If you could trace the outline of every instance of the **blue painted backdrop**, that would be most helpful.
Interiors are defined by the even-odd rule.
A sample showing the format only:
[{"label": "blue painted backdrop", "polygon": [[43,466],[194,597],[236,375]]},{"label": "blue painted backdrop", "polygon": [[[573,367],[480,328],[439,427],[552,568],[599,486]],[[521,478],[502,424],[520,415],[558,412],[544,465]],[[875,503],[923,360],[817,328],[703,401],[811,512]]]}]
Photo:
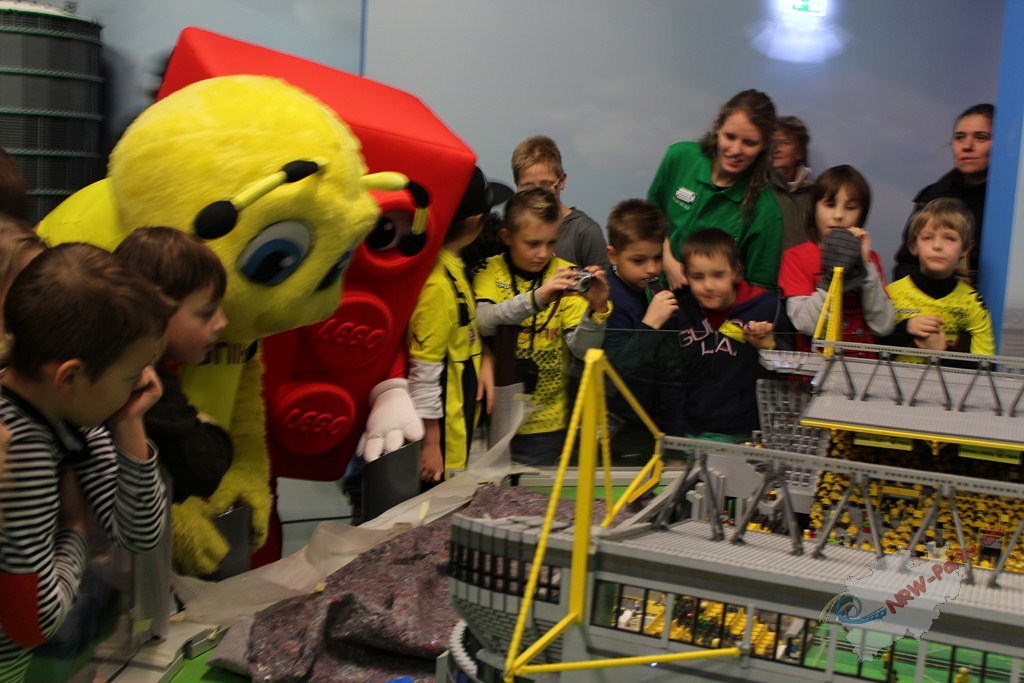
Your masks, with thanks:
[{"label": "blue painted backdrop", "polygon": [[[711,125],[719,105],[739,90],[754,86],[771,94],[780,113],[797,115],[807,123],[812,134],[811,165],[818,170],[849,162],[868,176],[875,197],[867,225],[888,269],[915,192],[953,167],[948,143],[955,116],[970,104],[995,100],[1004,2],[996,0],[829,0],[827,17],[798,24],[780,13],[775,0],[544,0],[444,0],[371,0],[367,5],[365,75],[417,93],[477,152],[487,173],[510,180],[509,159],[515,145],[530,134],[547,133],[560,143],[569,177],[564,198],[603,223],[613,203],[623,198],[644,195],[664,149],[675,140],[696,138]],[[780,56],[811,61],[785,61]]]}]

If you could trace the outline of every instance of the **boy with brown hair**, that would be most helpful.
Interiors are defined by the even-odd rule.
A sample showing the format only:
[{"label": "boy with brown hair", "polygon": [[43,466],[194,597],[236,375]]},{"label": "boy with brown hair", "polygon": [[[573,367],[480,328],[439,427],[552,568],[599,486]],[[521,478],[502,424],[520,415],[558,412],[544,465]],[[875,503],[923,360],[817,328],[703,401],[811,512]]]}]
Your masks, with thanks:
[{"label": "boy with brown hair", "polygon": [[559,258],[580,266],[596,265],[610,273],[610,266],[606,253],[607,244],[600,226],[591,218],[576,208],[565,205],[561,200],[561,193],[565,188],[567,176],[563,166],[561,153],[554,140],[547,136],[537,135],[522,141],[514,150],[511,162],[514,182],[518,191],[533,187],[539,187],[553,192],[558,201],[561,221],[555,252]]},{"label": "boy with brown hair", "polygon": [[[608,217],[609,256],[615,271],[609,276],[610,298],[615,306],[609,319],[604,346],[610,362],[627,384],[646,412],[665,433],[678,436],[683,434],[679,419],[677,379],[678,340],[674,334],[657,334],[658,330],[678,330],[678,302],[675,293],[661,286],[663,244],[667,234],[667,221],[661,209],[645,199],[627,199],[616,205]],[[609,409],[624,422],[613,443],[616,453],[644,452],[651,442],[649,433],[627,402],[609,387]]]},{"label": "boy with brown hair", "polygon": [[161,386],[151,365],[160,354],[170,309],[154,286],[122,267],[111,254],[91,245],[68,243],[42,253],[16,277],[7,296],[4,315],[7,330],[12,336],[0,405],[0,419],[12,432],[5,472],[0,481],[0,633],[0,679],[21,680],[32,651],[56,632],[75,600],[86,563],[85,519],[87,503],[113,541],[135,553],[152,549],[160,538],[166,503],[152,444],[146,438],[142,416],[160,396]]},{"label": "boy with brown hair", "polygon": [[[516,354],[516,380],[522,382],[538,407],[525,422],[512,442],[512,459],[524,464],[555,465],[565,438],[571,402],[567,394],[567,373],[570,355],[582,359],[587,349],[601,346],[605,322],[611,311],[605,272],[596,265],[587,266],[582,273],[554,254],[560,222],[559,202],[551,190],[531,188],[518,193],[507,202],[501,236],[507,247],[507,252],[489,258],[472,282],[477,302],[476,319],[481,335],[492,336],[502,324],[518,326]],[[579,285],[583,274],[589,282],[586,288]]]},{"label": "boy with brown hair", "polygon": [[651,280],[662,275],[662,247],[667,231],[667,223],[664,215],[656,205],[644,199],[628,199],[616,205],[609,216],[608,231],[610,244],[607,248],[608,257],[615,269],[609,280],[610,296],[616,308],[609,320],[609,328],[661,330],[673,318],[678,307],[674,293],[666,290],[653,293],[649,286]]},{"label": "boy with brown hair", "polygon": [[688,285],[681,297],[679,310],[680,342],[683,346],[682,388],[683,394],[683,418],[687,435],[716,441],[739,442],[749,438],[759,424],[756,402],[756,382],[762,373],[758,350],[775,348],[775,328],[784,321],[785,313],[776,294],[748,283],[740,277],[742,270],[737,244],[731,236],[720,230],[711,228],[697,231],[687,238],[681,248],[681,259]]},{"label": "boy with brown hair", "polygon": [[152,282],[176,306],[168,324],[166,349],[155,368],[164,390],[160,400],[145,414],[146,431],[161,451],[161,464],[170,476],[172,502],[181,503],[191,496],[205,498],[213,495],[232,462],[233,448],[230,436],[207,415],[198,413],[188,402],[176,377],[179,365],[195,365],[203,363],[227,324],[221,305],[226,290],[227,276],[219,257],[195,235],[167,227],[149,227],[135,230],[116,248],[114,254],[124,265]]},{"label": "boy with brown hair", "polygon": [[[963,266],[970,248],[974,225],[973,215],[961,200],[945,197],[932,200],[912,218],[908,229],[907,246],[910,254],[919,260],[919,270],[889,285],[887,289],[893,305],[896,324],[892,341],[898,345],[928,349],[968,351],[973,354],[991,355],[996,353],[991,318],[980,295],[973,287],[957,277],[958,268]],[[899,360],[923,363],[923,358],[907,356]]]}]

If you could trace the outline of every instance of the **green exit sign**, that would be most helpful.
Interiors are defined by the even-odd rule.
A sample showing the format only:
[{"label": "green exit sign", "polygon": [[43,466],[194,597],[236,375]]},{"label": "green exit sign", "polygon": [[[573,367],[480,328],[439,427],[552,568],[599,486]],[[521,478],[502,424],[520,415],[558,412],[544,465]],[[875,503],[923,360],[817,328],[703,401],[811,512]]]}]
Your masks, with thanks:
[{"label": "green exit sign", "polygon": [[792,0],[784,4],[784,11],[788,14],[822,17],[826,16],[827,6],[827,0]]}]

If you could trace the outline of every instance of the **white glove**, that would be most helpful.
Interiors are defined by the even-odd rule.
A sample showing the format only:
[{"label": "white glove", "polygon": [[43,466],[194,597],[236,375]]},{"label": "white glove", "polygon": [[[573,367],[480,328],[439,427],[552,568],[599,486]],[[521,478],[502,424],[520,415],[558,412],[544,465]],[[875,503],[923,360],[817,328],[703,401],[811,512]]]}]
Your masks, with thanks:
[{"label": "white glove", "polygon": [[408,381],[403,378],[393,378],[381,382],[372,389],[369,396],[370,411],[367,420],[365,430],[357,445],[356,454],[371,463],[385,453],[397,450],[407,442],[421,441],[424,436],[423,423],[417,414],[408,390]]}]

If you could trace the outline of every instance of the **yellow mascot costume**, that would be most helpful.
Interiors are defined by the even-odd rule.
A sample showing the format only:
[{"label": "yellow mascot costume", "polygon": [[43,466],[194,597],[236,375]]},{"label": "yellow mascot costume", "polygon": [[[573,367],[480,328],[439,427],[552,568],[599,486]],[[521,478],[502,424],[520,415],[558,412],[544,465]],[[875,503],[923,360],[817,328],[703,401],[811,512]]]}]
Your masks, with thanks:
[{"label": "yellow mascot costume", "polygon": [[197,233],[219,255],[229,275],[224,307],[229,323],[220,346],[205,365],[182,369],[182,387],[192,404],[226,427],[234,441],[235,461],[211,500],[192,498],[174,506],[172,520],[175,569],[183,573],[205,575],[217,569],[229,548],[212,521],[239,503],[252,507],[252,549],[264,543],[272,504],[261,392],[261,362],[256,340],[328,318],[340,303],[340,278],[353,251],[374,226],[380,210],[367,189],[401,189],[406,180],[397,174],[367,175],[357,140],[333,112],[305,92],[276,79],[258,76],[226,76],[193,83],[151,106],[129,127],[111,155],[108,177],[73,195],[42,222],[40,232],[49,242],[88,241],[111,250],[133,229],[145,226],[166,226]]}]

